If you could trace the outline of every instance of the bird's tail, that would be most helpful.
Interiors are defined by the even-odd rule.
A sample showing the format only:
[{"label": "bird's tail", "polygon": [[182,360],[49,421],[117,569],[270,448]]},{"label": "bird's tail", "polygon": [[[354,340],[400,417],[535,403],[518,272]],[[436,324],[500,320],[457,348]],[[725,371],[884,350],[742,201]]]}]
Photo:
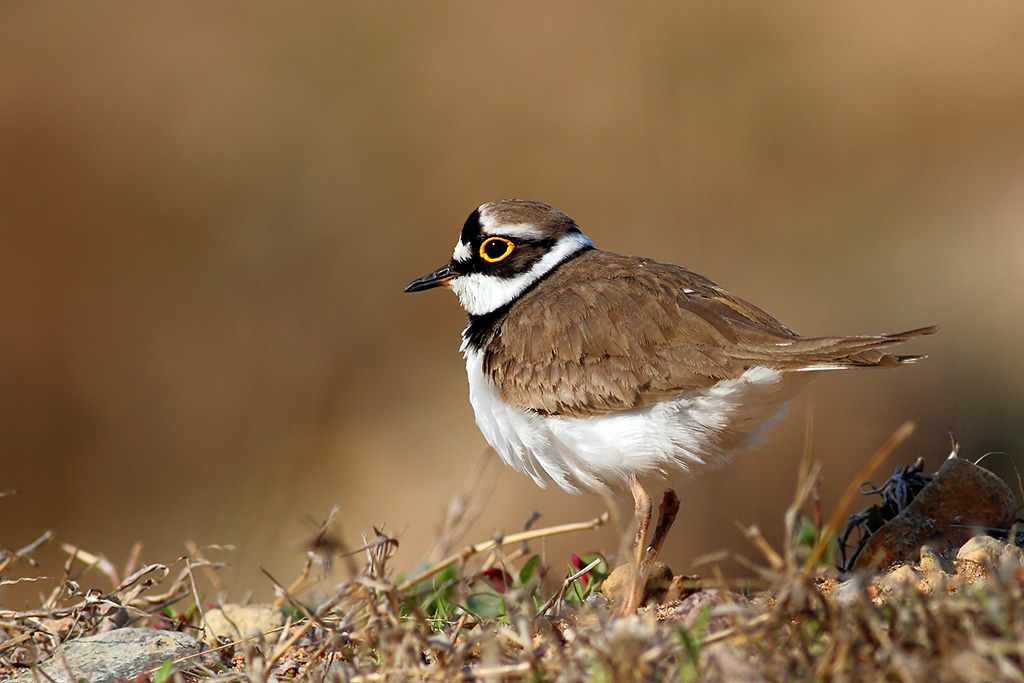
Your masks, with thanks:
[{"label": "bird's tail", "polygon": [[888,353],[882,349],[922,336],[933,334],[938,330],[938,326],[928,326],[900,333],[844,337],[798,338],[789,340],[773,348],[771,367],[793,371],[809,371],[841,369],[863,367],[891,367],[913,363],[926,357],[921,355],[899,355]]}]

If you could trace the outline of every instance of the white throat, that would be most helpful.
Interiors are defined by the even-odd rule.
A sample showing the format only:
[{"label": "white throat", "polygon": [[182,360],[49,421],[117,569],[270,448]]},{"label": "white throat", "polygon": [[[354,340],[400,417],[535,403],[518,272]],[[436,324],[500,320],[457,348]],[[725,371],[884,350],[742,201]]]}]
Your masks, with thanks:
[{"label": "white throat", "polygon": [[[504,278],[478,273],[473,273],[457,277],[449,283],[449,288],[456,293],[463,308],[471,315],[484,315],[510,303],[531,285],[570,256],[586,248],[593,246],[592,242],[582,233],[572,232],[561,238],[550,251],[535,263],[530,269],[511,278]],[[457,259],[461,250],[469,251],[461,242],[456,246],[455,255]]]}]

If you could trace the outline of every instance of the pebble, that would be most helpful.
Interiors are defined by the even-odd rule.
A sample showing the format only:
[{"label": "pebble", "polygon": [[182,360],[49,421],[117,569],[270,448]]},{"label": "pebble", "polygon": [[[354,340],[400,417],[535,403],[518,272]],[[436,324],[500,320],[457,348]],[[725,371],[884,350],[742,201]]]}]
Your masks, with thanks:
[{"label": "pebble", "polygon": [[949,564],[933,546],[926,544],[920,548],[920,558],[919,569],[927,576],[937,576],[945,574],[951,574],[954,570]]},{"label": "pebble", "polygon": [[214,646],[218,644],[218,638],[225,638],[235,641],[247,636],[258,635],[266,635],[270,641],[276,640],[277,630],[285,624],[286,619],[281,610],[271,605],[247,605],[225,604],[205,612],[205,631],[208,644]]},{"label": "pebble", "polygon": [[[600,591],[616,605],[626,598],[633,585],[633,565],[625,564],[614,568],[602,583]],[[660,603],[664,598],[673,581],[672,571],[663,563],[655,562],[652,568],[646,585],[642,604],[655,603]]]},{"label": "pebble", "polygon": [[[94,683],[110,683],[134,679],[141,674],[158,669],[165,661],[191,657],[174,666],[179,671],[201,665],[214,667],[219,660],[201,642],[186,633],[142,628],[123,628],[104,633],[68,641],[59,646],[50,658],[38,667],[53,683],[73,683],[84,680]],[[34,683],[37,679],[32,670],[9,679],[8,683]]]},{"label": "pebble", "polygon": [[1024,562],[1024,555],[1019,548],[992,537],[983,535],[979,535],[968,540],[960,549],[957,554],[957,561],[962,562],[973,562],[987,570],[998,566],[1004,562],[1013,562],[1019,568]]},{"label": "pebble", "polygon": [[878,577],[876,584],[885,591],[886,590],[890,591],[902,589],[909,587],[917,588],[923,577],[923,573],[908,563],[894,568],[889,572]]},{"label": "pebble", "polygon": [[828,595],[834,601],[839,604],[847,606],[852,605],[857,602],[859,594],[866,588],[864,575],[857,575],[834,586],[830,591]]}]

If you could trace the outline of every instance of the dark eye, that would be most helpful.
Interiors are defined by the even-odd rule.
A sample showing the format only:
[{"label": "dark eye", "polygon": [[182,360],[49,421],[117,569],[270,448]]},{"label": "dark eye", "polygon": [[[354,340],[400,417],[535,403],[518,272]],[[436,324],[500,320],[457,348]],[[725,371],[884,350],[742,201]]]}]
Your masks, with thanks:
[{"label": "dark eye", "polygon": [[506,238],[498,237],[490,237],[481,244],[479,252],[481,257],[486,261],[491,263],[495,263],[503,260],[511,254],[515,247],[514,243]]}]

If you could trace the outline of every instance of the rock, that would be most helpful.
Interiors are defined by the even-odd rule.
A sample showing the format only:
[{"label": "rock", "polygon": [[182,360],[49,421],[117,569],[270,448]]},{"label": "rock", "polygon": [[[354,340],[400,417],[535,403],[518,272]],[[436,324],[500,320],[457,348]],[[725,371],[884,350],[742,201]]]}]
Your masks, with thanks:
[{"label": "rock", "polygon": [[631,566],[627,564],[615,567],[604,580],[601,585],[601,592],[614,603],[617,604],[624,600],[627,595],[633,580],[633,571]]},{"label": "rock", "polygon": [[644,598],[644,603],[659,603],[665,600],[665,596],[673,581],[673,574],[671,569],[663,563],[659,562],[655,562],[651,569],[645,589]]},{"label": "rock", "polygon": [[943,557],[931,546],[926,544],[921,547],[921,557],[919,565],[922,576],[916,587],[921,594],[930,594],[947,591],[955,572],[952,564]]},{"label": "rock", "polygon": [[286,619],[281,610],[271,605],[241,605],[228,604],[205,611],[205,629],[208,643],[212,646],[217,645],[217,638],[227,638],[231,640],[238,640],[246,636],[259,635],[268,635],[272,641],[276,635],[276,630],[284,626]]},{"label": "rock", "polygon": [[959,548],[980,529],[1009,529],[1015,519],[1016,502],[1008,486],[994,474],[968,461],[955,457],[946,460],[935,477],[901,513],[881,527],[869,540],[854,565],[855,570],[869,570],[888,567],[898,562],[910,562],[917,558],[922,545],[929,544],[939,553],[952,552]]},{"label": "rock", "polygon": [[[601,592],[616,604],[625,599],[633,584],[633,565],[625,564],[614,568],[601,585]],[[660,603],[672,585],[673,579],[671,570],[664,563],[654,562],[645,588],[643,604]]]},{"label": "rock", "polygon": [[1019,568],[1024,562],[1024,553],[1015,546],[989,536],[979,535],[968,540],[960,549],[957,554],[957,562],[972,562],[978,565],[986,571],[999,566],[1002,562],[1013,562]]},{"label": "rock", "polygon": [[672,579],[662,601],[666,603],[675,602],[683,599],[689,595],[702,590],[702,581],[700,576],[696,575],[675,575]]},{"label": "rock", "polygon": [[831,599],[837,603],[846,606],[854,605],[858,600],[860,595],[869,585],[866,581],[868,575],[860,574],[838,584],[832,588],[830,595]]},{"label": "rock", "polygon": [[[74,683],[85,679],[93,683],[109,683],[133,679],[142,674],[160,668],[165,661],[190,658],[174,665],[175,670],[182,671],[199,665],[214,666],[218,660],[213,653],[208,652],[202,643],[186,633],[138,628],[123,628],[66,642],[58,647],[47,661],[40,665],[41,671],[55,683]],[[30,671],[10,679],[8,683],[35,683],[36,675]]]},{"label": "rock", "polygon": [[888,572],[878,577],[876,584],[884,591],[892,592],[893,590],[905,589],[909,587],[916,588],[923,578],[922,572],[907,563],[893,568]]},{"label": "rock", "polygon": [[933,577],[953,573],[953,568],[932,546],[925,544],[920,548],[920,560],[919,567],[922,573],[929,577]]}]

